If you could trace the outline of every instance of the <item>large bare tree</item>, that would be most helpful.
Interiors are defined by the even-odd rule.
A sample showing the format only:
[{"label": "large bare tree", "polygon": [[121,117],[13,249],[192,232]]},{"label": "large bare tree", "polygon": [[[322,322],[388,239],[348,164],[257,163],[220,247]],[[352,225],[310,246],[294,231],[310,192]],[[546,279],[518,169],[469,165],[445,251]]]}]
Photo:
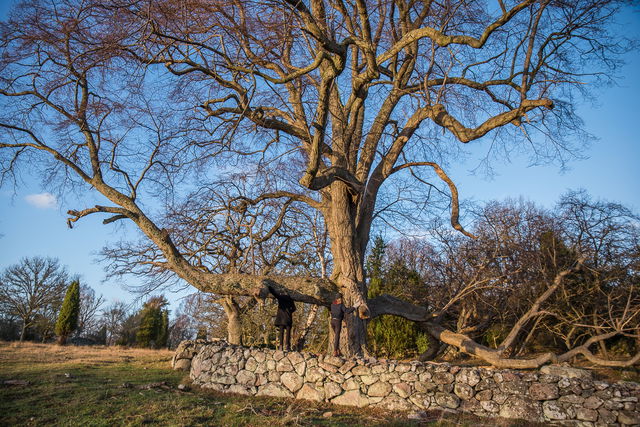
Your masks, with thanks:
[{"label": "large bare tree", "polygon": [[[461,145],[484,139],[489,146],[525,148],[541,159],[567,159],[580,126],[574,114],[575,96],[584,84],[608,78],[624,48],[609,31],[619,2],[598,0],[451,1],[332,0],[192,1],[158,0],[92,2],[69,0],[58,2],[40,0],[21,3],[2,28],[0,145],[5,178],[27,162],[51,183],[79,184],[106,197],[105,204],[70,212],[69,225],[92,213],[108,214],[105,224],[126,218],[134,223],[158,251],[155,266],[171,272],[202,291],[226,295],[263,295],[267,283],[286,291],[297,301],[325,305],[340,291],[347,305],[358,305],[358,316],[348,316],[343,343],[345,355],[365,352],[365,318],[387,313],[422,321],[433,318],[426,310],[384,295],[368,302],[364,270],[365,253],[374,221],[395,213],[391,225],[402,228],[404,218],[416,218],[436,205],[436,194],[446,195],[452,227],[468,235],[459,222],[458,190],[445,171]],[[233,273],[219,274],[204,270],[181,252],[170,229],[163,226],[158,196],[171,202],[188,182],[203,183],[222,170],[251,169],[266,175],[281,173],[290,181],[254,197],[239,198],[234,206],[238,210],[273,199],[302,203],[320,212],[328,230],[333,261],[331,279]],[[470,348],[464,340],[434,324],[433,334],[459,347]]]},{"label": "large bare tree", "polygon": [[7,268],[0,277],[0,307],[7,313],[18,317],[21,321],[20,342],[25,339],[28,329],[40,322],[43,327],[43,336],[51,332],[66,290],[69,276],[65,267],[61,266],[58,259],[38,257],[24,258],[18,263]]}]

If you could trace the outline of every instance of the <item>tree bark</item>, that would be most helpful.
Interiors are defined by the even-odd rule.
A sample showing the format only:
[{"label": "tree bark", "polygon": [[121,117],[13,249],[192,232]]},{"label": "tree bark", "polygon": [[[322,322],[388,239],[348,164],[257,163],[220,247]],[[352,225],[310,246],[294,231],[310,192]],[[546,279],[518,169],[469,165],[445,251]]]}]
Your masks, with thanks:
[{"label": "tree bark", "polygon": [[27,325],[25,321],[23,321],[23,325],[22,327],[20,336],[19,341],[20,342],[22,343],[24,340],[26,333]]},{"label": "tree bark", "polygon": [[366,246],[361,242],[368,241],[368,236],[358,236],[355,226],[355,206],[348,188],[343,182],[335,182],[331,187],[331,205],[325,217],[330,240],[334,264],[334,270],[332,278],[337,284],[345,306],[350,307],[358,307],[358,311],[345,315],[340,342],[340,352],[346,356],[361,355],[366,354],[366,326],[365,319],[369,317],[369,311],[366,296],[366,287],[364,269],[364,255],[363,251]]},{"label": "tree bark", "polygon": [[233,297],[227,296],[220,301],[227,317],[227,330],[228,342],[231,344],[242,345],[242,326],[239,306]]},{"label": "tree bark", "polygon": [[453,346],[470,355],[475,356],[489,363],[493,366],[501,368],[522,369],[534,369],[548,363],[557,361],[557,356],[552,353],[545,353],[530,359],[513,359],[503,358],[500,352],[477,343],[468,337],[464,335],[452,332],[439,325],[427,321],[425,325],[430,334],[445,343]]},{"label": "tree bark", "polygon": [[302,351],[306,343],[306,340],[311,327],[315,321],[316,317],[319,307],[318,305],[312,305],[309,310],[308,316],[304,326],[300,332],[298,339],[294,347],[297,351]]},{"label": "tree bark", "polygon": [[201,291],[223,295],[242,296],[254,296],[263,299],[269,295],[267,284],[280,292],[286,290],[288,295],[296,301],[311,304],[329,306],[332,300],[338,295],[339,291],[335,283],[329,279],[295,276],[285,276],[271,275],[267,276],[240,274],[216,274],[199,272],[195,281],[190,283]]}]

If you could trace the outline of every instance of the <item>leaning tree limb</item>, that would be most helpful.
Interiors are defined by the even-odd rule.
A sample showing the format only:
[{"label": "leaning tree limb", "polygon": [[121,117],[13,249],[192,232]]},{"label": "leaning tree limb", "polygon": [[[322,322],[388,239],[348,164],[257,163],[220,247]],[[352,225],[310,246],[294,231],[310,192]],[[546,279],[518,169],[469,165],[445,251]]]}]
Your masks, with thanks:
[{"label": "leaning tree limb", "polygon": [[577,347],[558,357],[558,362],[562,362],[567,361],[578,355],[581,355],[590,362],[600,366],[613,367],[628,367],[640,364],[640,352],[636,353],[633,357],[625,360],[612,360],[600,358],[596,356],[590,351],[586,345]]},{"label": "leaning tree limb", "polygon": [[480,344],[465,335],[451,331],[433,321],[435,314],[429,312],[425,308],[411,304],[390,295],[380,295],[369,302],[372,318],[384,314],[398,315],[417,322],[423,322],[423,326],[432,337],[444,343],[455,347],[468,354],[479,358],[494,366],[502,368],[527,369],[536,368],[556,360],[556,356],[549,352],[532,359],[510,359],[502,357],[501,353],[496,350]]},{"label": "leaning tree limb", "polygon": [[592,337],[581,345],[559,355],[551,352],[544,353],[531,358],[523,359],[517,359],[505,357],[505,350],[511,345],[526,323],[542,313],[541,306],[555,292],[559,289],[562,283],[569,275],[578,271],[582,268],[583,258],[573,266],[558,273],[549,288],[536,299],[530,308],[514,326],[503,343],[496,350],[478,343],[466,335],[449,330],[434,321],[437,315],[420,306],[415,305],[389,295],[381,295],[369,301],[369,305],[372,318],[385,314],[400,316],[416,322],[422,322],[422,325],[431,336],[443,343],[453,346],[470,355],[479,358],[495,367],[518,369],[533,369],[538,368],[548,363],[555,363],[567,361],[577,356],[581,355],[591,362],[602,366],[619,367],[626,367],[635,365],[640,362],[640,352],[634,356],[624,360],[608,360],[597,357],[588,349],[593,345],[604,340],[619,335],[623,331],[615,330]]},{"label": "leaning tree limb", "polygon": [[557,273],[552,283],[533,303],[527,312],[518,319],[507,336],[498,347],[497,350],[503,355],[513,344],[523,329],[531,320],[536,318],[542,314],[541,306],[560,288],[566,277],[579,271],[582,267],[584,262],[584,258],[580,258],[573,266]]},{"label": "leaning tree limb", "polygon": [[338,287],[331,280],[318,278],[298,276],[285,276],[271,275],[267,276],[240,274],[211,274],[202,272],[196,285],[200,291],[223,295],[246,296],[255,296],[265,299],[268,293],[267,286],[271,286],[278,291],[287,293],[293,300],[310,304],[329,306],[331,302],[339,293]]}]

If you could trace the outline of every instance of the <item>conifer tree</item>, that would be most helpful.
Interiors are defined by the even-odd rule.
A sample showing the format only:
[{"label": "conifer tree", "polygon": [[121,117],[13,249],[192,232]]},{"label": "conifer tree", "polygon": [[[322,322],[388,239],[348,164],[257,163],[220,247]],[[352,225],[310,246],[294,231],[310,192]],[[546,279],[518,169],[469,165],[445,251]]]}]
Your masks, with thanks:
[{"label": "conifer tree", "polygon": [[145,303],[140,313],[140,325],[136,337],[136,342],[139,347],[152,348],[157,348],[161,347],[161,343],[163,326],[163,307],[168,304],[167,300],[162,296],[158,297],[153,297]]},{"label": "conifer tree", "polygon": [[138,334],[141,322],[141,312],[139,312],[134,314],[128,315],[120,325],[119,323],[116,333],[118,337],[114,344],[124,346],[131,346],[136,345],[137,335]]},{"label": "conifer tree", "polygon": [[[407,357],[425,349],[419,349],[417,344],[421,334],[415,323],[401,317],[389,315],[383,315],[369,322],[367,330],[369,344],[374,354],[397,358]],[[398,296],[403,287],[421,286],[421,281],[418,273],[407,268],[402,261],[398,260],[386,268],[384,256],[386,246],[383,239],[379,236],[375,239],[372,251],[367,263],[369,278],[368,298],[372,298],[385,293]]]},{"label": "conifer tree", "polygon": [[140,326],[136,335],[137,346],[146,348],[155,346],[156,341],[159,329],[160,329],[161,317],[160,309],[156,307],[146,305],[142,310],[141,315],[141,321]]},{"label": "conifer tree", "polygon": [[78,280],[74,280],[67,290],[63,302],[55,327],[55,333],[59,336],[59,345],[65,345],[68,337],[77,327],[80,308],[80,285]]},{"label": "conifer tree", "polygon": [[169,311],[165,309],[166,310],[162,310],[161,322],[160,327],[159,333],[157,341],[157,348],[166,348],[167,346],[169,334]]}]

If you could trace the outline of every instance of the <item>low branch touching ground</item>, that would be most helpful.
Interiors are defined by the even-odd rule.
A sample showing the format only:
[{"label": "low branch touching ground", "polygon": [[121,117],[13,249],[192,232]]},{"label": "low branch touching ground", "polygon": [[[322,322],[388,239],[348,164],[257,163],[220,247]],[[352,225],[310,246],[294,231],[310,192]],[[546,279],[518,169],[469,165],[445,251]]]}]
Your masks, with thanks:
[{"label": "low branch touching ground", "polygon": [[589,349],[592,345],[621,334],[619,329],[592,337],[579,346],[559,355],[551,352],[544,353],[528,359],[517,359],[505,357],[505,350],[511,346],[528,321],[536,317],[541,313],[541,306],[546,301],[560,288],[564,280],[570,275],[579,271],[582,267],[583,259],[579,259],[574,266],[558,273],[553,282],[534,302],[531,307],[514,325],[507,337],[496,350],[478,343],[465,334],[454,332],[433,321],[436,316],[423,307],[411,304],[390,295],[381,295],[369,301],[372,318],[382,315],[397,315],[416,322],[421,322],[430,335],[443,343],[453,346],[470,355],[479,358],[495,367],[518,369],[533,369],[538,368],[548,363],[555,363],[568,361],[577,356],[581,355],[594,364],[612,367],[626,367],[636,365],[640,360],[640,353],[625,360],[608,360],[597,357]]}]

